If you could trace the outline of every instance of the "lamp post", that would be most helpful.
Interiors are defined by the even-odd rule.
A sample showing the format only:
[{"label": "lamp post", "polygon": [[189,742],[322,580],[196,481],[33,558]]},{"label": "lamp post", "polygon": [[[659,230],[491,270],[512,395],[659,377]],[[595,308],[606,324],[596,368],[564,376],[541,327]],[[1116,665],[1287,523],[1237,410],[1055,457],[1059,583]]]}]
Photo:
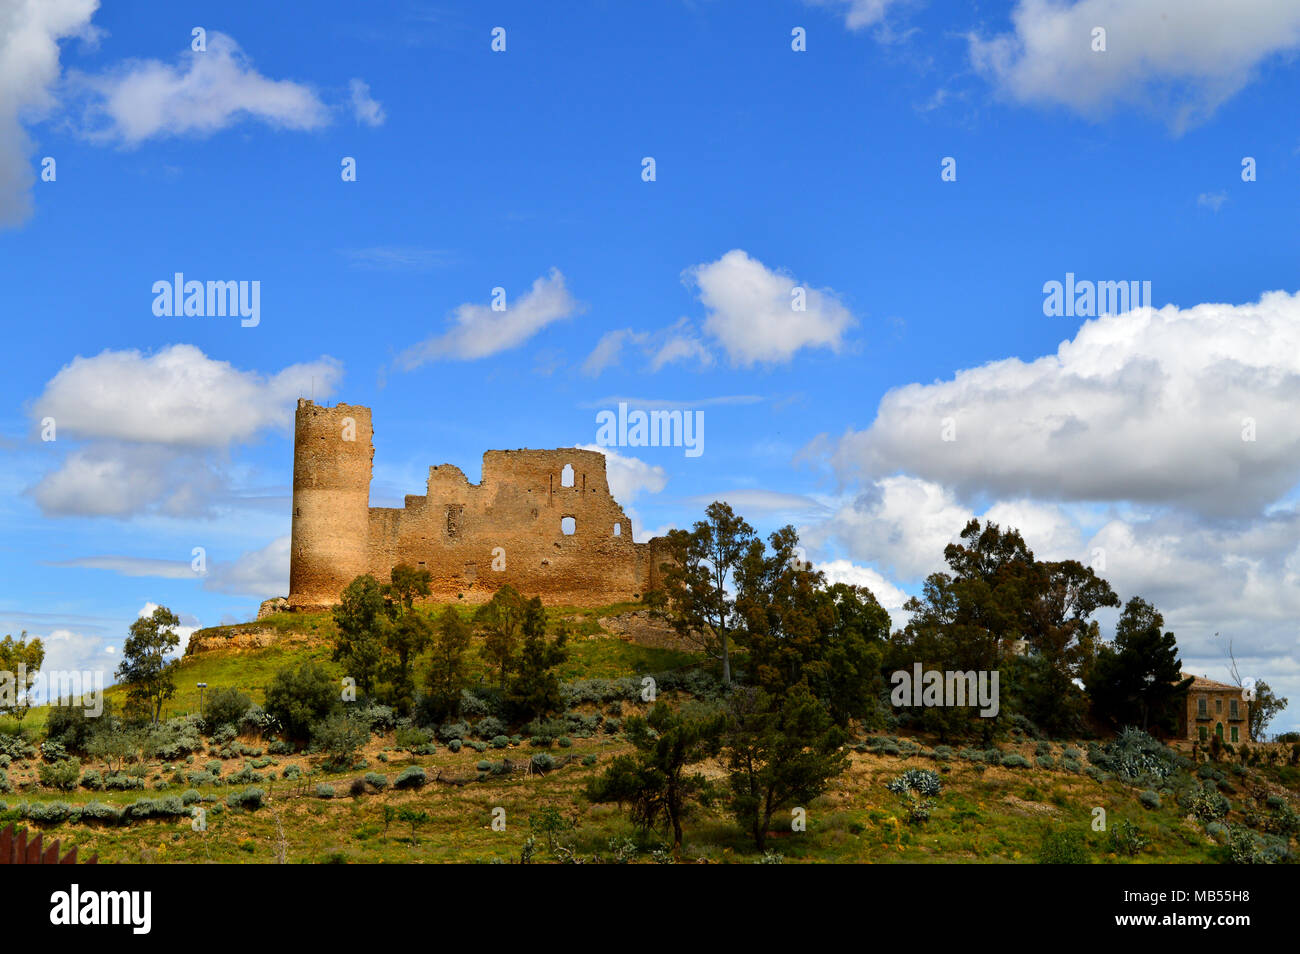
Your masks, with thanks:
[{"label": "lamp post", "polygon": [[202,718],[203,710],[203,690],[207,688],[207,684],[204,682],[198,682],[197,687],[200,692],[200,718]]}]

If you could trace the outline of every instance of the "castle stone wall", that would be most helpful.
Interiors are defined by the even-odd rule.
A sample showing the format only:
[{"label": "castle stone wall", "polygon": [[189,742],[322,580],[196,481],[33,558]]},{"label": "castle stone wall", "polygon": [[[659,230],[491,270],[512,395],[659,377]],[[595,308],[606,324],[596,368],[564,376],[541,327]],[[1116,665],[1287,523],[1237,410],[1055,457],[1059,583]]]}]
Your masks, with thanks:
[{"label": "castle stone wall", "polygon": [[332,606],[344,586],[362,572],[388,582],[392,566],[403,563],[430,571],[433,600],[482,603],[506,583],[528,597],[538,595],[548,605],[594,606],[635,599],[658,584],[659,564],[665,557],[664,538],[635,544],[627,515],[609,491],[604,454],[571,448],[551,450],[491,450],[484,453],[481,483],[472,485],[460,469],[448,464],[430,467],[424,495],[407,495],[402,508],[371,508],[368,504],[373,452],[370,409],[349,405],[324,408],[300,399],[295,427],[294,510],[289,603],[296,608]]}]

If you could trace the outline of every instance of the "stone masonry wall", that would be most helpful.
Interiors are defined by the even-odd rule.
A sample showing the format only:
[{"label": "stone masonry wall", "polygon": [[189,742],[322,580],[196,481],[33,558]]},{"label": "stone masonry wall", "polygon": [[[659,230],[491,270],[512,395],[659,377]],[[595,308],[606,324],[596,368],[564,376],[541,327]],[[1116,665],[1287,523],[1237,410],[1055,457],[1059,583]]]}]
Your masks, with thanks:
[{"label": "stone masonry wall", "polygon": [[407,495],[403,508],[370,508],[368,501],[373,452],[370,409],[358,406],[321,407],[300,399],[295,430],[294,509],[289,602],[295,609],[335,604],[342,587],[365,571],[386,582],[394,565],[405,563],[431,572],[433,600],[484,603],[501,585],[510,584],[526,597],[537,595],[548,605],[594,606],[635,599],[658,584],[658,565],[665,557],[663,537],[642,545],[633,542],[630,521],[608,489],[604,454],[579,449],[486,451],[480,484],[471,484],[460,469],[446,464],[430,468],[425,495]]}]

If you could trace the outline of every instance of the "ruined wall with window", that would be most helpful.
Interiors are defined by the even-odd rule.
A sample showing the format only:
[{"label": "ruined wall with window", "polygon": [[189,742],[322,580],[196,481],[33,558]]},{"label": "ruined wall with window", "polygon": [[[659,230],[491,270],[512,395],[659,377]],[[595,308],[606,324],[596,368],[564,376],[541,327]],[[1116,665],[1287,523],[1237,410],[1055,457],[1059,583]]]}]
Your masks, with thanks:
[{"label": "ruined wall with window", "polygon": [[506,583],[528,597],[538,595],[549,605],[595,606],[636,599],[659,584],[659,564],[666,558],[664,538],[635,544],[627,515],[609,492],[604,454],[579,449],[486,451],[479,484],[471,484],[460,469],[448,464],[430,467],[424,495],[406,495],[403,508],[371,508],[368,504],[373,451],[370,409],[347,404],[325,409],[303,398],[298,405],[295,432],[294,495],[289,602],[295,609],[335,604],[344,585],[365,571],[386,582],[393,566],[402,562],[431,572],[433,600],[483,602]]}]

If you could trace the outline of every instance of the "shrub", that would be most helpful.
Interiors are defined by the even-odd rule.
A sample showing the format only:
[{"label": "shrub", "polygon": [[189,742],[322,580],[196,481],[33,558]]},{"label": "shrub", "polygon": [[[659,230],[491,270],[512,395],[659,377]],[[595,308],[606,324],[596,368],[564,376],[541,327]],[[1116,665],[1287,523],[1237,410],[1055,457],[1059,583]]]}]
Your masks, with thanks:
[{"label": "shrub", "polygon": [[364,783],[368,785],[377,791],[382,791],[388,787],[388,779],[386,775],[373,772],[368,772],[364,777]]},{"label": "shrub", "polygon": [[239,792],[234,792],[227,796],[226,803],[230,808],[241,808],[247,811],[254,811],[261,807],[265,798],[264,790],[255,786],[250,786]]},{"label": "shrub", "polygon": [[1227,798],[1213,788],[1212,783],[1202,783],[1189,791],[1181,802],[1188,812],[1203,822],[1216,821],[1225,817],[1231,808]]},{"label": "shrub", "polygon": [[324,799],[329,799],[333,798],[335,793],[333,785],[326,783],[318,783],[315,788],[314,793],[316,797]]},{"label": "shrub", "polygon": [[1149,809],[1159,809],[1161,806],[1161,800],[1158,794],[1152,790],[1146,790],[1139,794],[1139,799],[1142,804]]},{"label": "shrub", "polygon": [[419,788],[427,783],[427,775],[424,769],[418,766],[410,766],[399,774],[393,783],[394,789]]},{"label": "shrub", "polygon": [[239,772],[230,776],[225,780],[227,784],[234,785],[249,785],[262,782],[263,778],[262,774],[255,771],[248,765],[244,765]]},{"label": "shrub", "polygon": [[123,809],[95,801],[91,801],[81,806],[80,817],[83,822],[89,823],[93,822],[112,823],[120,822],[123,817]]},{"label": "shrub", "polygon": [[13,760],[20,761],[37,757],[37,750],[22,735],[6,734],[0,734],[0,755],[5,755]]},{"label": "shrub", "polygon": [[275,673],[265,693],[265,712],[276,719],[290,737],[296,739],[306,739],[310,737],[312,727],[323,722],[342,705],[334,679],[319,665],[307,662],[295,667],[286,666]]},{"label": "shrub", "polygon": [[1051,755],[1039,755],[1034,759],[1039,768],[1050,769],[1054,768],[1054,761]]},{"label": "shrub", "polygon": [[1269,862],[1261,842],[1254,833],[1245,828],[1238,826],[1230,826],[1226,846],[1230,862],[1234,864],[1264,864]]},{"label": "shrub", "polygon": [[909,824],[920,824],[929,820],[934,804],[934,799],[916,799],[909,796],[908,815]]},{"label": "shrub", "polygon": [[556,744],[562,748],[567,748],[571,747],[572,743],[571,739],[566,736],[561,736],[556,739]]},{"label": "shrub", "polygon": [[77,704],[53,704],[48,709],[46,724],[46,739],[58,742],[69,752],[86,754],[86,746],[90,738],[94,723],[93,717],[88,718],[84,706]]},{"label": "shrub", "polygon": [[487,743],[475,740],[470,742],[469,744],[476,752],[481,753],[486,751],[488,747]]},{"label": "shrub", "polygon": [[67,820],[72,812],[72,807],[66,803],[57,801],[49,802],[35,802],[28,805],[24,816],[29,820],[38,824],[56,824]]},{"label": "shrub", "polygon": [[937,773],[924,769],[910,769],[886,783],[886,787],[892,792],[900,795],[910,791],[926,797],[938,796],[942,789],[942,781]]},{"label": "shrub", "polygon": [[442,725],[438,730],[437,736],[445,742],[448,742],[454,738],[465,740],[471,733],[470,725],[463,721],[453,723],[449,722]]},{"label": "shrub", "polygon": [[252,708],[252,699],[232,686],[220,686],[212,690],[204,701],[203,711],[204,721],[213,732],[225,725],[238,725],[245,713]]},{"label": "shrub", "polygon": [[462,747],[462,741],[459,739],[452,739],[447,743],[449,750],[453,753],[457,753],[461,751]]},{"label": "shrub", "polygon": [[198,790],[192,788],[184,791],[181,796],[182,803],[188,806],[200,802],[202,797]]},{"label": "shrub", "polygon": [[1001,764],[1003,767],[1014,768],[1026,768],[1030,767],[1030,763],[1024,756],[1017,753],[1009,753],[1002,757]]},{"label": "shrub", "polygon": [[1228,827],[1219,822],[1210,822],[1205,827],[1206,833],[1215,840],[1221,844],[1227,840],[1229,833]]},{"label": "shrub", "polygon": [[71,791],[76,788],[81,777],[81,770],[80,761],[75,758],[66,758],[60,761],[49,764],[44,764],[39,767],[38,773],[41,785],[63,791]]},{"label": "shrub", "polygon": [[358,711],[355,716],[365,725],[369,733],[384,732],[395,727],[397,719],[395,711],[392,707],[373,703],[365,708]]},{"label": "shrub", "polygon": [[1076,829],[1055,829],[1046,833],[1041,842],[1037,857],[1038,864],[1086,864],[1089,860],[1089,852],[1084,834]]},{"label": "shrub", "polygon": [[1063,770],[1075,773],[1079,773],[1082,769],[1081,763],[1074,759],[1062,757],[1060,765]]},{"label": "shrub", "polygon": [[532,755],[530,759],[530,769],[534,772],[541,773],[545,773],[550,771],[554,768],[555,762],[552,756],[546,752],[540,752]]},{"label": "shrub", "polygon": [[115,773],[104,777],[104,789],[109,790],[117,790],[126,791],[143,789],[144,785],[143,778],[124,773]]},{"label": "shrub", "polygon": [[1111,826],[1108,833],[1110,849],[1113,853],[1130,856],[1138,855],[1149,842],[1141,833],[1137,826],[1126,820],[1122,820],[1116,824]]},{"label": "shrub", "polygon": [[492,738],[491,743],[492,748],[501,749],[509,747],[510,740],[508,736],[501,734]]},{"label": "shrub", "polygon": [[99,791],[104,789],[104,781],[101,773],[97,770],[87,770],[83,775],[80,781],[81,787],[93,791]]},{"label": "shrub", "polygon": [[969,747],[963,747],[957,755],[961,759],[973,762],[983,762],[985,759],[983,751],[974,749]]},{"label": "shrub", "polygon": [[287,780],[293,780],[301,777],[302,771],[299,765],[295,764],[290,764],[283,769],[281,773],[281,778]]},{"label": "shrub", "polygon": [[489,716],[476,723],[473,729],[473,733],[478,739],[491,740],[506,733],[506,726],[502,720],[494,716]]},{"label": "shrub", "polygon": [[434,737],[431,731],[412,726],[403,726],[397,728],[395,735],[395,747],[399,750],[415,750],[430,743]]},{"label": "shrub", "polygon": [[196,787],[208,785],[220,784],[220,778],[208,771],[188,772],[185,778],[189,785]]},{"label": "shrub", "polygon": [[1115,739],[1103,746],[1089,749],[1089,759],[1093,764],[1130,784],[1146,780],[1159,782],[1165,780],[1176,771],[1189,765],[1185,759],[1143,731],[1132,727],[1123,729]]},{"label": "shrub", "polygon": [[492,762],[488,760],[481,760],[476,763],[476,770],[480,772],[489,772],[492,767]]},{"label": "shrub", "polygon": [[954,758],[955,754],[953,748],[947,745],[941,744],[936,746],[930,756],[937,761],[948,761]]}]

